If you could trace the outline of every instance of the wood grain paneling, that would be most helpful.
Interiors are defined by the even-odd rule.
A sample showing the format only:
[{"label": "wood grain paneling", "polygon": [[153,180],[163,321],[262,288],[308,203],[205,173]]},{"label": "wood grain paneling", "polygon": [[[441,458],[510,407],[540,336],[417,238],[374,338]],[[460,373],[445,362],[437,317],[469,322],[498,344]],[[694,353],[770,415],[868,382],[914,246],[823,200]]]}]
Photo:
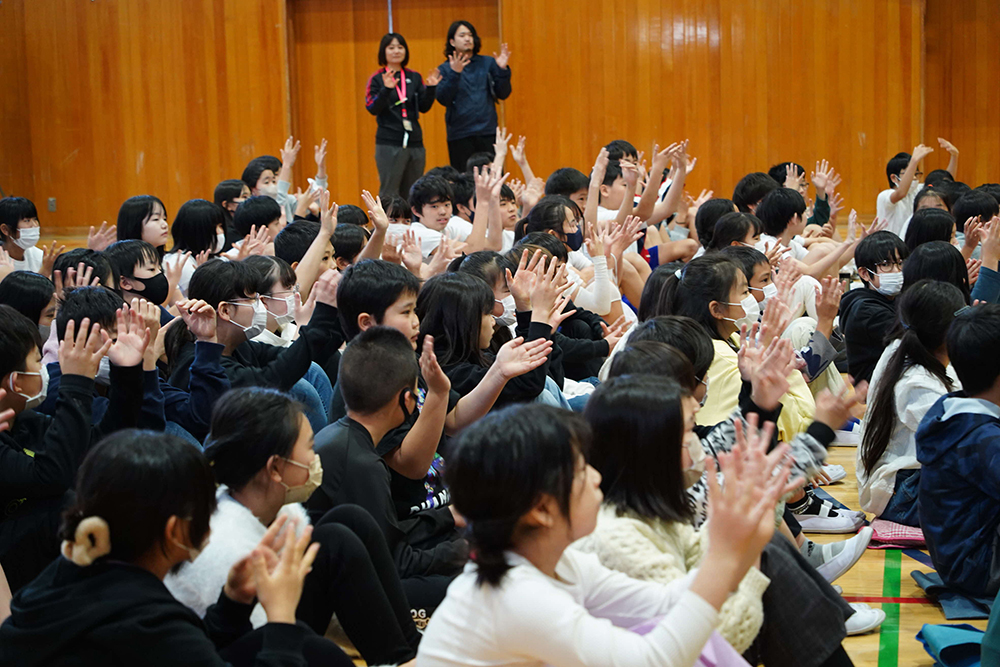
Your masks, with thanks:
[{"label": "wood grain paneling", "polygon": [[[987,182],[1000,182],[1000,88],[996,84],[997,74],[1000,70],[1000,42],[996,37],[1000,29],[1000,3],[992,0],[927,0],[926,35],[927,71],[925,90],[927,138],[936,142],[936,137],[942,136],[953,142],[960,150],[958,179],[972,186]],[[948,157],[937,152],[928,159],[925,169],[946,166]]]},{"label": "wood grain paneling", "polygon": [[28,86],[25,45],[24,14],[26,0],[7,0],[0,5],[0,80],[3,84],[3,93],[0,97],[0,190],[7,195],[25,196],[34,200],[34,172],[32,166],[32,152],[30,130],[31,108],[31,94],[35,87]]},{"label": "wood grain paneling", "polygon": [[[710,188],[727,197],[740,176],[791,158],[809,168],[824,157],[846,178],[842,189],[848,206],[873,214],[877,193],[884,183],[884,164],[896,152],[910,149],[922,139],[921,84],[923,77],[923,4],[921,0],[885,0],[873,3],[850,0],[640,0],[624,3],[607,0],[580,0],[568,13],[556,3],[503,1],[504,38],[513,50],[514,93],[507,103],[507,125],[512,132],[529,136],[529,157],[536,173],[544,176],[565,165],[588,171],[600,146],[615,138],[626,138],[648,153],[654,139],[662,144],[688,137],[699,164],[689,180],[689,191]],[[533,75],[516,77],[517,68]]]},{"label": "wood grain paneling", "polygon": [[[379,182],[374,160],[376,121],[364,108],[365,87],[369,78],[378,68],[377,52],[379,42],[388,29],[387,3],[362,0],[289,0],[292,51],[291,66],[293,131],[304,147],[294,173],[294,186],[303,187],[316,168],[311,151],[323,136],[329,141],[328,167],[331,191],[338,202],[360,204],[361,189],[377,190]],[[447,29],[452,21],[460,18],[470,21],[476,28],[483,42],[482,52],[488,54],[498,49],[498,0],[394,0],[393,5],[393,29],[406,37],[411,53],[408,67],[425,75],[444,60],[443,51]],[[436,104],[421,119],[427,156],[427,168],[448,163],[443,107]]]},{"label": "wood grain paneling", "polygon": [[[31,91],[28,124],[34,199],[41,209],[47,197],[57,197],[57,212],[42,212],[43,227],[77,227],[115,219],[120,203],[131,195],[149,193],[163,198],[171,214],[190,197],[211,197],[216,182],[239,176],[248,159],[265,152],[276,154],[290,128],[285,5],[283,0],[187,0],[183,3],[118,1],[32,0],[23,4],[24,75]],[[6,1],[2,12],[21,1]]]}]

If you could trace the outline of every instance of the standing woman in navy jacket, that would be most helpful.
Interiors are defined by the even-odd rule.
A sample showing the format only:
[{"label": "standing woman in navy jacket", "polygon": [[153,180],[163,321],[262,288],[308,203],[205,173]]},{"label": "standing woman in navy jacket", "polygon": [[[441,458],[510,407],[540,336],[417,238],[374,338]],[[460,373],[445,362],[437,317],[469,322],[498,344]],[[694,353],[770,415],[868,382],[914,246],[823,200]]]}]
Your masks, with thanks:
[{"label": "standing woman in navy jacket", "polygon": [[401,196],[405,199],[413,182],[423,175],[425,164],[425,151],[418,117],[421,112],[426,113],[434,103],[436,85],[442,77],[438,70],[432,70],[428,76],[426,87],[419,73],[406,68],[409,60],[408,46],[403,36],[397,33],[388,33],[381,40],[378,53],[378,60],[381,67],[369,80],[366,89],[366,108],[377,120],[375,159],[380,179],[380,198],[387,202],[391,196]]},{"label": "standing woman in navy jacket", "polygon": [[468,158],[476,152],[492,152],[497,130],[496,102],[507,98],[511,94],[510,71],[508,66],[509,52],[506,44],[502,44],[500,54],[493,57],[480,56],[481,41],[472,23],[460,20],[452,23],[449,29],[444,53],[449,60],[438,67],[442,79],[436,90],[436,98],[446,109],[446,124],[450,163],[461,172],[466,172]]}]

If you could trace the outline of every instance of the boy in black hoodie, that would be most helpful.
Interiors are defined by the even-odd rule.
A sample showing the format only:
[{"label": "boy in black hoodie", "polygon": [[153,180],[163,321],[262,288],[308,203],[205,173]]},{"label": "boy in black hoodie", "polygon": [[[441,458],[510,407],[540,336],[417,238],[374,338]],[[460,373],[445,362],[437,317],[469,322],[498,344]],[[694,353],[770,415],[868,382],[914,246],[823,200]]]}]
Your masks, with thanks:
[{"label": "boy in black hoodie", "polygon": [[[130,314],[128,323],[120,310],[118,342],[112,343],[100,326],[84,319],[78,332],[71,321],[58,353],[63,374],[54,414],[50,418],[32,409],[45,399],[48,381],[47,371],[41,362],[41,342],[37,326],[9,306],[0,307],[0,422],[7,429],[0,433],[0,500],[3,504],[3,514],[0,518],[0,561],[14,593],[33,578],[58,554],[57,530],[67,491],[72,487],[78,466],[89,448],[102,435],[136,424],[143,396],[141,364],[149,336],[138,314]],[[95,378],[105,353],[111,360],[110,406],[100,424],[93,428],[90,421]]]},{"label": "boy in black hoodie", "polygon": [[879,231],[863,239],[858,245],[855,252],[855,260],[859,276],[866,287],[852,290],[843,296],[839,310],[840,326],[845,335],[849,370],[856,383],[869,382],[880,357],[885,347],[883,341],[891,328],[895,318],[894,298],[900,293],[903,283],[902,266],[909,253],[907,246],[896,234],[886,231]]}]

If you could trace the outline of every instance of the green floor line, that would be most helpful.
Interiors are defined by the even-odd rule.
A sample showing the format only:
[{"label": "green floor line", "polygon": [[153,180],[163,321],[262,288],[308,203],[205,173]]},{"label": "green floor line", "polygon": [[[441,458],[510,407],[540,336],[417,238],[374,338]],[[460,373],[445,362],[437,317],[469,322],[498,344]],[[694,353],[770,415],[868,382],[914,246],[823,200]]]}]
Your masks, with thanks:
[{"label": "green floor line", "polygon": [[[886,614],[886,618],[880,629],[878,667],[897,667],[899,652],[899,624],[900,604],[882,604],[882,609]],[[890,549],[884,551],[883,597],[900,597],[900,578],[902,555],[900,550]]]}]

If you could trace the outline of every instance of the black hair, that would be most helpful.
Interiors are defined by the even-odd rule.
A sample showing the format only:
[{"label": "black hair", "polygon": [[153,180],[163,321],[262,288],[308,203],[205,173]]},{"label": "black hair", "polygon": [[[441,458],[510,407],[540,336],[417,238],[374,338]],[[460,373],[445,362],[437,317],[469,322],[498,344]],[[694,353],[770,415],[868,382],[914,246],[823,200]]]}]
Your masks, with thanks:
[{"label": "black hair", "polygon": [[394,39],[405,49],[405,56],[401,63],[402,67],[407,67],[409,60],[409,50],[408,45],[405,39],[401,34],[393,32],[389,32],[382,37],[378,49],[378,62],[380,66],[384,67],[388,65],[386,50]]},{"label": "black hair", "polygon": [[11,306],[31,320],[37,325],[42,315],[50,303],[55,292],[55,287],[51,280],[39,274],[29,271],[14,271],[6,276],[0,283],[0,303]]},{"label": "black hair", "polygon": [[[37,209],[31,200],[23,197],[4,197],[0,199],[0,225],[6,226],[10,232],[14,232],[18,229],[18,225],[21,220],[28,219],[37,219]],[[0,230],[0,243],[6,242],[7,238],[1,227]]]},{"label": "black hair", "polygon": [[190,520],[189,540],[196,547],[202,544],[210,529],[210,518],[216,507],[216,489],[210,465],[197,447],[176,436],[160,432],[126,429],[107,436],[89,452],[79,469],[74,503],[64,514],[60,534],[62,539],[73,540],[78,525],[85,518],[95,516],[107,521],[110,531],[110,560],[134,563],[159,544],[163,550],[162,538],[166,524],[171,516]]},{"label": "black hair", "polygon": [[133,239],[116,241],[102,252],[112,267],[118,279],[122,277],[133,278],[137,266],[146,262],[150,262],[158,266],[160,265],[160,257],[155,247],[145,241]]},{"label": "black hair", "polygon": [[797,168],[799,174],[803,175],[807,174],[805,168],[800,164],[792,162],[782,162],[771,167],[768,171],[768,175],[781,186],[784,187],[787,175],[787,170],[788,166],[793,165]]},{"label": "black hair", "polygon": [[913,206],[914,213],[920,209],[920,204],[924,199],[935,198],[939,199],[950,212],[953,202],[946,184],[938,186],[930,186],[925,184],[918,192],[914,199]]},{"label": "black hair", "polygon": [[85,248],[76,248],[60,254],[53,263],[53,274],[57,269],[65,276],[68,269],[73,267],[74,271],[80,263],[93,268],[93,277],[97,277],[102,283],[110,283],[109,287],[116,290],[118,281],[116,272],[103,252]]},{"label": "black hair", "polygon": [[474,175],[474,169],[478,168],[481,169],[486,166],[492,164],[496,156],[491,152],[481,151],[472,154],[467,160],[466,165],[466,171],[464,175],[469,176]]},{"label": "black hair", "polygon": [[[877,273],[877,264],[898,261],[901,265],[909,255],[909,249],[901,238],[895,234],[885,230],[870,235],[861,240],[858,244],[855,251],[855,262],[858,269],[864,268],[871,274]],[[869,282],[862,278],[863,283]]]},{"label": "black hair", "polygon": [[336,259],[341,258],[353,263],[363,249],[368,239],[365,228],[350,224],[344,225],[338,224],[335,229],[332,241],[334,249],[333,256]]},{"label": "black hair", "polygon": [[949,212],[936,208],[926,208],[915,211],[908,224],[904,240],[911,253],[917,246],[930,241],[944,241],[950,243],[955,227],[955,219]]},{"label": "black hair", "polygon": [[214,203],[222,207],[227,202],[231,203],[242,194],[243,187],[248,187],[241,179],[228,179],[220,182],[216,187],[213,195]]},{"label": "black hair", "polygon": [[281,215],[281,207],[275,200],[268,196],[250,196],[240,204],[234,214],[232,224],[234,232],[241,240],[251,233],[251,227],[257,227],[258,230],[271,224],[280,219]]},{"label": "black hair", "polygon": [[676,382],[688,392],[694,392],[698,384],[691,361],[679,350],[671,345],[654,340],[644,340],[633,343],[630,339],[627,347],[612,358],[608,373],[608,379],[629,375],[654,375],[666,377]]},{"label": "black hair", "polygon": [[755,172],[746,175],[738,182],[734,189],[732,200],[741,212],[751,212],[750,207],[756,205],[770,192],[782,186],[767,174],[762,172]]},{"label": "black hair", "polygon": [[633,346],[643,341],[654,341],[667,344],[681,352],[690,361],[696,379],[701,381],[707,373],[714,359],[714,346],[711,339],[701,324],[692,318],[680,316],[667,315],[655,317],[637,325],[629,337],[628,344]]},{"label": "black hair", "polygon": [[12,372],[25,370],[25,365],[28,355],[36,348],[40,353],[43,345],[37,323],[32,321],[10,305],[0,303],[0,378],[5,377]]},{"label": "black hair", "polygon": [[869,417],[865,426],[859,459],[866,473],[870,476],[884,454],[898,422],[894,387],[911,367],[921,367],[935,377],[950,391],[952,384],[945,367],[933,354],[945,343],[946,334],[956,312],[968,303],[961,292],[951,284],[925,279],[916,283],[899,297],[894,328],[885,341],[886,345],[892,340],[899,339],[900,345],[890,358],[877,384],[871,387]]},{"label": "black hair", "polygon": [[433,176],[440,177],[452,184],[461,174],[456,168],[450,165],[443,165],[428,170],[424,175],[424,177]]},{"label": "black hair", "polygon": [[466,273],[445,273],[433,277],[426,281],[417,298],[416,311],[420,321],[420,329],[417,349],[422,349],[423,341],[428,334],[434,337],[435,354],[441,366],[446,367],[461,363],[470,363],[485,367],[490,365],[480,349],[480,331],[482,323],[482,315],[492,314],[495,300],[492,287],[480,278]]},{"label": "black hair", "polygon": [[631,143],[626,140],[618,139],[610,142],[603,148],[607,149],[609,161],[619,161],[624,157],[638,158],[638,151]]},{"label": "black hair", "polygon": [[907,168],[912,157],[909,153],[903,152],[898,153],[889,160],[886,167],[887,178],[890,184],[890,188],[895,189],[896,185],[892,180],[892,176],[900,176]]},{"label": "black hair", "polygon": [[104,331],[110,336],[117,327],[117,311],[122,308],[123,304],[122,298],[116,293],[101,286],[82,286],[64,290],[56,319],[57,336],[60,341],[64,338],[66,327],[69,321],[73,321],[77,332],[81,331],[81,323],[84,318],[89,318],[92,324],[99,324]]},{"label": "black hair", "polygon": [[485,250],[476,252],[455,259],[448,270],[466,273],[478,277],[493,289],[498,281],[505,281],[505,271],[509,269],[513,274],[516,270],[517,265],[512,266],[510,261],[503,255],[494,251]]},{"label": "black hair", "polygon": [[210,462],[217,482],[237,491],[243,489],[266,466],[271,457],[289,458],[299,436],[303,415],[302,406],[288,395],[274,389],[259,387],[245,387],[230,390],[218,399],[212,410],[211,430],[206,441],[205,454]]},{"label": "black hair", "polygon": [[516,201],[516,197],[511,187],[505,183],[503,183],[499,194],[499,198],[501,202],[506,201]]},{"label": "black hair", "polygon": [[675,276],[668,278],[661,290],[658,313],[686,316],[700,322],[712,338],[721,340],[722,336],[718,329],[718,321],[711,312],[709,304],[713,301],[724,304],[729,303],[730,293],[737,280],[737,272],[742,273],[740,266],[728,258],[718,253],[711,253],[694,259],[683,269],[679,278]]},{"label": "black hair", "polygon": [[401,197],[393,194],[384,205],[385,212],[390,221],[397,219],[401,219],[412,220],[412,212],[409,205],[406,200]]},{"label": "black hair", "polygon": [[643,322],[654,316],[659,302],[660,292],[666,281],[678,271],[683,269],[685,263],[678,261],[661,264],[653,270],[643,286],[637,316],[638,322]]},{"label": "black hair", "polygon": [[617,179],[624,176],[620,165],[620,161],[609,161],[609,162],[605,171],[605,175],[601,185],[612,186]]},{"label": "black hair", "polygon": [[1000,206],[995,198],[986,192],[973,190],[959,197],[954,203],[951,210],[956,222],[957,231],[964,233],[964,226],[969,218],[977,218],[983,222],[987,222],[1000,213]]},{"label": "black hair", "polygon": [[119,210],[117,220],[117,237],[118,241],[127,240],[141,240],[144,225],[154,213],[157,205],[161,208],[166,216],[166,208],[160,199],[152,195],[141,195],[131,197],[122,204]]},{"label": "black hair", "polygon": [[414,215],[422,215],[423,207],[429,204],[453,200],[453,189],[451,183],[441,176],[433,176],[428,174],[418,179],[411,185],[409,196],[409,202]]},{"label": "black hair", "polygon": [[379,259],[366,259],[352,265],[344,271],[337,290],[338,311],[345,336],[349,341],[361,333],[357,321],[359,314],[368,313],[378,324],[383,320],[386,310],[404,295],[417,296],[421,288],[420,280],[402,266]]},{"label": "black hair", "polygon": [[986,304],[966,309],[956,315],[948,331],[947,338],[947,349],[950,362],[962,384],[963,390],[967,396],[975,396],[984,392],[991,388],[1000,374],[1000,355],[983,352],[997,350],[1000,345],[1000,304]]},{"label": "black hair", "polygon": [[591,463],[602,476],[601,488],[606,502],[614,506],[620,516],[629,512],[645,519],[656,519],[670,523],[689,523],[693,516],[693,509],[685,487],[681,454],[684,443],[684,413],[681,399],[686,394],[674,380],[662,376],[639,375],[612,378],[599,385],[587,401],[584,416],[592,431]]},{"label": "black hair", "polygon": [[172,252],[188,251],[195,255],[207,249],[211,254],[217,254],[224,249],[215,247],[217,230],[220,226],[225,233],[226,225],[226,218],[225,211],[221,206],[203,199],[195,199],[186,202],[179,208],[171,226],[171,233],[174,243]]},{"label": "black hair", "polygon": [[458,204],[470,209],[470,213],[474,213],[475,205],[476,187],[474,177],[468,174],[461,174],[452,185],[453,195],[453,203],[456,207],[456,214]]},{"label": "black hair", "polygon": [[253,191],[262,173],[266,170],[271,170],[276,177],[281,167],[281,161],[275,157],[266,155],[254,158],[246,166],[241,176],[241,180]]},{"label": "black hair", "polygon": [[503,553],[512,548],[521,529],[520,520],[546,496],[552,496],[568,520],[573,485],[581,457],[585,458],[591,439],[589,427],[580,415],[549,406],[529,404],[512,406],[488,415],[469,427],[458,437],[445,471],[445,481],[450,490],[455,508],[468,522],[470,540],[477,566],[477,583],[498,586],[511,566]]},{"label": "black hair", "polygon": [[977,191],[984,192],[993,197],[998,203],[1000,206],[1000,184],[994,183],[986,183],[978,186],[973,190]]},{"label": "black hair", "polygon": [[582,220],[582,213],[577,204],[567,197],[559,195],[549,195],[541,198],[531,210],[528,216],[518,222],[515,228],[515,239],[520,240],[526,235],[533,232],[547,232],[552,231],[560,241],[565,242],[566,236],[564,229],[566,218],[566,208],[570,209],[577,220]]},{"label": "black hair", "polygon": [[301,262],[309,248],[318,235],[321,227],[319,223],[306,220],[296,220],[283,228],[274,239],[274,251],[275,255],[290,265],[297,262]]},{"label": "black hair", "polygon": [[708,248],[712,243],[714,235],[715,226],[719,219],[726,215],[734,212],[734,201],[727,199],[715,198],[707,201],[699,207],[695,217],[695,231],[702,246]]},{"label": "black hair", "polygon": [[753,214],[733,211],[725,214],[717,220],[709,244],[705,246],[706,250],[716,250],[729,247],[735,242],[742,244],[748,233],[753,229],[753,237],[760,233],[762,225],[758,217]]},{"label": "black hair", "polygon": [[339,366],[338,381],[345,404],[350,411],[363,415],[372,414],[399,400],[402,391],[415,388],[419,373],[418,362],[410,341],[406,336],[394,328],[383,326],[376,326],[362,332],[353,338],[342,354]]},{"label": "black hair", "polygon": [[568,197],[581,190],[588,189],[590,181],[586,174],[572,167],[565,167],[556,170],[549,176],[545,183],[544,195],[560,195]]},{"label": "black hair", "polygon": [[447,59],[456,49],[449,43],[455,36],[460,27],[465,26],[471,32],[474,42],[473,51],[473,55],[479,54],[481,47],[481,40],[475,28],[470,22],[463,20],[457,20],[450,25],[448,31],[444,50],[444,54]]},{"label": "black hair", "polygon": [[755,248],[744,246],[728,246],[718,251],[722,255],[733,261],[741,268],[749,283],[752,279],[758,266],[765,264],[770,265],[768,258],[761,252]]},{"label": "black hair", "polygon": [[[516,242],[513,248],[519,261],[524,248],[531,246],[535,246],[544,250],[551,256],[564,263],[568,261],[568,251],[566,245],[557,237],[542,231],[538,231],[529,233]],[[529,256],[534,254],[532,250]]]},{"label": "black hair", "polygon": [[254,270],[258,278],[254,286],[253,291],[259,294],[271,294],[276,286],[280,286],[282,291],[293,288],[296,283],[296,274],[289,264],[279,257],[264,255],[252,255],[242,260],[242,263]]},{"label": "black hair", "polygon": [[786,229],[791,220],[796,215],[803,216],[806,210],[806,205],[803,197],[797,190],[781,187],[767,194],[760,202],[755,210],[755,214],[760,221],[763,232],[775,236],[780,236]]},{"label": "black hair", "polygon": [[967,265],[960,251],[950,243],[945,241],[929,241],[916,247],[903,264],[903,292],[923,279],[932,279],[950,283],[960,290],[964,297],[966,304],[970,303],[971,295]]},{"label": "black hair", "polygon": [[364,227],[370,222],[366,213],[363,209],[354,205],[347,204],[338,206],[337,215],[338,226],[341,224],[346,224]]},{"label": "black hair", "polygon": [[953,175],[946,169],[935,169],[928,173],[924,178],[924,186],[935,186],[940,183],[947,182],[954,182]]}]

